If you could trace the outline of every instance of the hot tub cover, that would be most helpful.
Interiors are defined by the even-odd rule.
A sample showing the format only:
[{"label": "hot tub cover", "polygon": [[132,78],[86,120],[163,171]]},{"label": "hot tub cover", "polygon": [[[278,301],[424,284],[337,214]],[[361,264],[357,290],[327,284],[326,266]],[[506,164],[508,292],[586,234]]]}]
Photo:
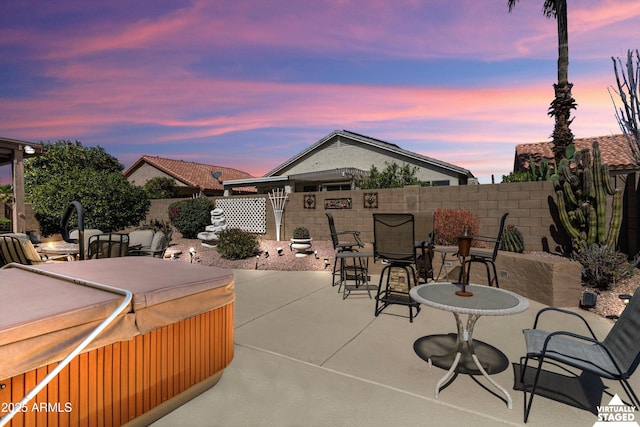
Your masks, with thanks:
[{"label": "hot tub cover", "polygon": [[[78,285],[71,282],[13,268],[0,270],[0,371],[0,380],[60,360],[117,307],[123,296]],[[234,274],[229,270],[146,257],[122,257],[42,265],[37,269],[130,290],[133,294],[131,307],[118,317],[85,351],[119,341],[128,340],[137,335],[214,309],[234,302]]]}]

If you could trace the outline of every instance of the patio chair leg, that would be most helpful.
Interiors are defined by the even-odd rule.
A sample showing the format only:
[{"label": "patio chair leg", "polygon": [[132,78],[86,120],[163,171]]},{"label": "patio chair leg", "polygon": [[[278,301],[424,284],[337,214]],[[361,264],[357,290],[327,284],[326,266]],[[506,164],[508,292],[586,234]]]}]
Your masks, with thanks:
[{"label": "patio chair leg", "polygon": [[[524,419],[524,423],[528,422],[528,417],[531,409],[532,403],[539,378],[544,358],[542,354],[539,358],[539,362],[538,366],[530,394],[529,401],[525,406]],[[525,397],[526,402],[526,387],[523,386]]]}]

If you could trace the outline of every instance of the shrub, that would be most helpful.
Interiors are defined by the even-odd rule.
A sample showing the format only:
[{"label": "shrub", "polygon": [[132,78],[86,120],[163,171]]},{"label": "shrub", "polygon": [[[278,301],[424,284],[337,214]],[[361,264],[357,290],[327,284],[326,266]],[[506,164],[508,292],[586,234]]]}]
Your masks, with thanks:
[{"label": "shrub", "polygon": [[304,227],[298,227],[294,230],[293,234],[293,238],[298,239],[308,239],[310,238],[310,234],[308,229]]},{"label": "shrub", "polygon": [[254,235],[236,228],[230,228],[220,232],[218,239],[217,249],[223,258],[232,260],[243,259],[253,256],[259,253],[259,243],[257,237]]},{"label": "shrub", "polygon": [[144,188],[145,193],[149,199],[159,199],[174,198],[178,197],[179,190],[173,178],[163,177],[154,177],[145,183],[143,188]]},{"label": "shrub", "polygon": [[205,197],[200,197],[192,199],[184,200],[170,204],[169,209],[169,218],[176,229],[182,234],[184,238],[197,238],[197,234],[205,230],[206,227],[211,224],[211,216],[210,212],[214,207],[212,201]]},{"label": "shrub", "polygon": [[479,234],[479,221],[476,215],[471,211],[463,209],[436,209],[434,216],[434,241],[436,245],[457,245],[457,237],[463,233],[465,226],[468,226],[473,235]]},{"label": "shrub", "polygon": [[600,290],[608,290],[612,284],[619,280],[632,276],[635,268],[640,260],[636,257],[633,261],[629,262],[625,254],[610,248],[605,245],[593,244],[572,254],[572,258],[580,262],[582,269],[582,281],[586,286],[596,288]]}]

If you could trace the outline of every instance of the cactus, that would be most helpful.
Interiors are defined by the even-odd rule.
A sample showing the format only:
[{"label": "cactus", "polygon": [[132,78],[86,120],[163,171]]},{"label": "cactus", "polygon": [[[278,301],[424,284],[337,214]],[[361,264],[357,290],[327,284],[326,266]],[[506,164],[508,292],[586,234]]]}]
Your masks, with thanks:
[{"label": "cactus", "polygon": [[[572,249],[577,252],[594,244],[605,246],[613,250],[616,246],[619,234],[622,216],[622,197],[623,189],[613,188],[607,165],[601,163],[600,151],[597,141],[593,143],[593,158],[587,148],[575,153],[573,168],[568,159],[562,159],[559,165],[559,169],[553,180],[560,220],[572,241]],[[607,228],[606,220],[607,208],[607,195],[613,196],[611,217]]]},{"label": "cactus", "polygon": [[523,237],[521,233],[515,225],[509,223],[504,230],[500,249],[506,251],[520,253],[522,253],[524,249],[524,242]]},{"label": "cactus", "polygon": [[[548,181],[557,179],[557,173],[558,169],[555,159],[550,163],[547,158],[542,158],[537,166],[532,156],[529,156],[529,168],[525,171],[527,175],[528,181]],[[565,148],[564,158],[571,162],[575,161],[575,155],[576,153],[574,144],[570,144]]]}]

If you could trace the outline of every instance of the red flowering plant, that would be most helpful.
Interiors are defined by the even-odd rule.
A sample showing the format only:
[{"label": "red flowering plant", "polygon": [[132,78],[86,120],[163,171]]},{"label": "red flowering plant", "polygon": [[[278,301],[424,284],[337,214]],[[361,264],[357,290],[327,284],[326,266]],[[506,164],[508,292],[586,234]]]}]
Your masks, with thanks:
[{"label": "red flowering plant", "polygon": [[[457,237],[463,233],[465,227],[468,227],[472,235],[477,235],[479,232],[479,221],[476,215],[471,211],[464,209],[436,209],[434,216],[434,241],[435,245],[452,246],[457,245]],[[473,246],[482,246],[481,243],[474,240],[472,243]]]}]

